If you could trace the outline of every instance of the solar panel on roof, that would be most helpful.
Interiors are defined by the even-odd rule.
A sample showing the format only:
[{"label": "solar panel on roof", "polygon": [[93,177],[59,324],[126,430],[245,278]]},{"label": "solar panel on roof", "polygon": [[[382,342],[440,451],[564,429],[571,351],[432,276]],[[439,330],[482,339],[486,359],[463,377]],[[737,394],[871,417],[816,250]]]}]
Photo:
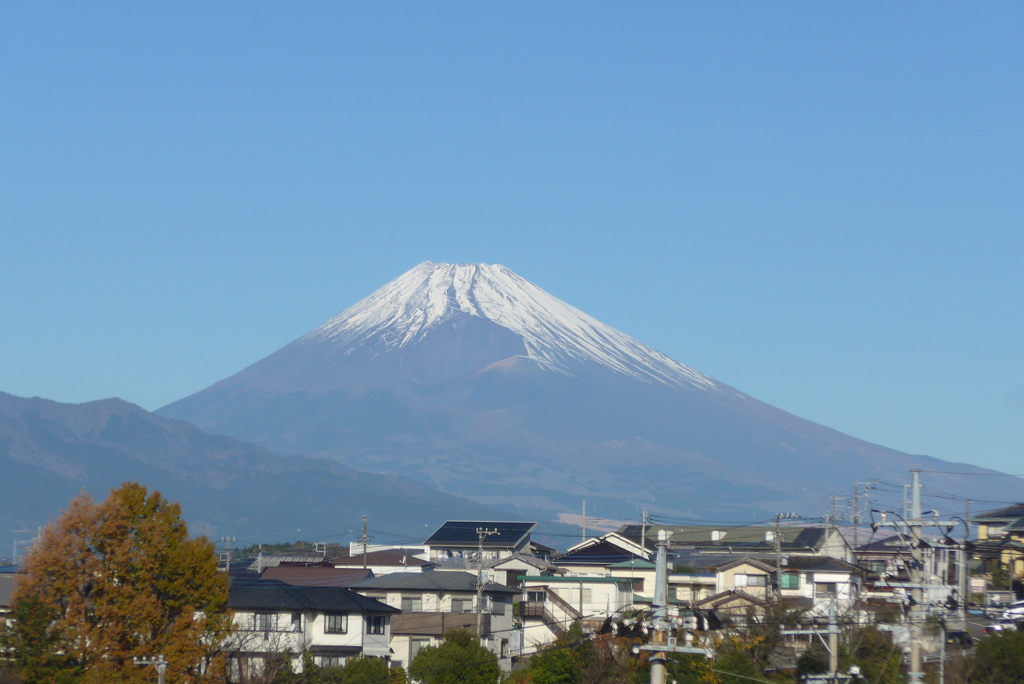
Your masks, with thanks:
[{"label": "solar panel on roof", "polygon": [[426,540],[425,544],[432,545],[448,544],[459,545],[475,545],[479,544],[477,529],[496,530],[496,534],[487,535],[482,544],[486,547],[515,545],[535,527],[536,523],[530,522],[458,521],[448,521]]}]

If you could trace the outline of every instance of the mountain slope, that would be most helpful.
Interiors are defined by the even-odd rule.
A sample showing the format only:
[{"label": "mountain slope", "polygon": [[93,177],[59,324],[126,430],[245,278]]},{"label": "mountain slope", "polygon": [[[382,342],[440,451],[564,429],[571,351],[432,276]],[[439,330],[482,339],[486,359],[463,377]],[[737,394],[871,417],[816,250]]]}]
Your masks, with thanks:
[{"label": "mountain slope", "polygon": [[[501,266],[433,264],[426,261],[296,341],[225,380],[157,412],[275,449],[331,456],[353,466],[395,470],[482,501],[555,511],[576,507],[581,497],[599,505],[601,516],[633,515],[640,505],[676,515],[756,517],[797,506],[823,512],[830,493],[846,491],[854,480],[906,481],[909,468],[982,472],[976,468],[909,455],[858,440],[769,406],[653,350],[568,305]],[[933,475],[932,485],[989,499],[1022,497],[1022,481],[988,477],[982,489],[970,478]]]},{"label": "mountain slope", "polygon": [[74,405],[33,398],[21,398],[0,392],[0,538],[20,529],[19,539],[60,512],[83,487],[98,499],[125,480],[136,480],[183,504],[183,513],[196,533],[202,529],[212,536],[226,533],[245,542],[290,540],[300,537],[346,541],[367,513],[374,528],[403,536],[422,537],[443,520],[471,515],[506,518],[508,514],[442,493],[399,476],[354,471],[335,461],[298,456],[282,456],[226,436],[209,434],[187,423],[159,417],[119,398]]}]

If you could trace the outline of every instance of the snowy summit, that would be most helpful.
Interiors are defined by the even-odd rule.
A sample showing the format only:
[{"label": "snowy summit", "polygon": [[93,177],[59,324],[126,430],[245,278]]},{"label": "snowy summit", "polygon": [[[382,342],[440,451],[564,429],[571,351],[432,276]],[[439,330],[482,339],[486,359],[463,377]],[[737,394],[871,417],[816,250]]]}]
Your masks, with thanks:
[{"label": "snowy summit", "polygon": [[464,314],[489,320],[521,337],[526,350],[525,357],[551,370],[572,376],[580,363],[595,363],[622,374],[648,382],[658,382],[677,387],[719,388],[713,379],[650,348],[631,337],[606,325],[551,295],[502,265],[433,263],[428,261],[420,264],[306,335],[301,341],[328,343],[337,351],[346,353],[376,339],[384,342],[381,351],[399,349],[414,344],[453,316]]}]

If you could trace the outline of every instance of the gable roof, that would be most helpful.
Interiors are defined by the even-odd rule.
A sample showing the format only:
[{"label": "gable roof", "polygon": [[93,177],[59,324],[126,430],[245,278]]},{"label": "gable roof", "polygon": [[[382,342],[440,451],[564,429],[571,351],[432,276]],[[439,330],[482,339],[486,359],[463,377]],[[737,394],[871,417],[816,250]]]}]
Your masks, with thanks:
[{"label": "gable roof", "polygon": [[518,546],[530,533],[537,523],[533,522],[505,521],[447,521],[424,542],[424,546],[441,546],[476,547],[480,544],[477,529],[497,530],[497,533],[485,537],[482,544],[484,548],[512,548]]},{"label": "gable roof", "polygon": [[597,538],[595,542],[584,546],[580,546],[553,559],[552,562],[556,565],[607,565],[640,559],[640,557],[605,539]]},{"label": "gable roof", "polygon": [[746,564],[762,570],[766,572],[772,572],[776,569],[774,562],[770,564],[761,559],[757,559],[746,557],[742,557],[724,564],[718,567],[719,571],[729,570],[742,565]]},{"label": "gable roof", "polygon": [[547,560],[526,554],[520,554],[516,553],[506,558],[494,561],[487,565],[486,568],[498,569],[505,565],[514,564],[518,562],[532,567],[542,571],[558,571],[557,567]]},{"label": "gable roof", "polygon": [[[455,571],[435,571],[424,573],[395,573],[373,578],[349,586],[354,589],[365,590],[413,590],[437,592],[476,592],[476,575],[467,572]],[[483,592],[518,594],[521,590],[494,583],[486,583]]]},{"label": "gable roof", "polygon": [[282,565],[268,568],[260,575],[260,580],[280,580],[290,585],[301,586],[346,586],[374,577],[373,571],[357,568],[336,568],[332,566],[292,566]]},{"label": "gable roof", "polygon": [[1010,522],[1024,517],[1024,501],[1010,506],[985,512],[972,516],[971,521],[975,523]]},{"label": "gable roof", "polygon": [[294,586],[275,580],[262,580],[231,586],[228,599],[228,607],[239,610],[274,610],[283,612],[318,611],[396,613],[400,611],[374,599],[363,596],[347,588],[335,587],[316,587]]},{"label": "gable roof", "polygon": [[617,532],[609,532],[599,536],[590,538],[568,548],[566,554],[574,552],[601,541],[606,541],[626,551],[642,557],[647,551],[639,542],[639,538],[629,538]]}]

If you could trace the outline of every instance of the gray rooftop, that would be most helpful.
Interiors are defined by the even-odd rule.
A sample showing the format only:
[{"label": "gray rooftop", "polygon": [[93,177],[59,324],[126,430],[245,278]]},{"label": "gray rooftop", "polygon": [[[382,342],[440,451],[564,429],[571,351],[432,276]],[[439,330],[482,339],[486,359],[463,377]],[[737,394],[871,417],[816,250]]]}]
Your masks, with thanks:
[{"label": "gray rooftop", "polygon": [[[364,590],[420,590],[436,592],[476,592],[476,576],[472,573],[457,571],[434,571],[426,573],[394,573],[350,585],[351,589]],[[487,583],[484,587],[484,592],[518,594],[521,590],[494,583]]]},{"label": "gray rooftop", "polygon": [[315,586],[292,586],[276,580],[261,580],[231,586],[229,593],[228,606],[235,609],[251,610],[304,611],[322,611],[394,613],[399,611],[377,600],[363,596],[347,588]]}]

